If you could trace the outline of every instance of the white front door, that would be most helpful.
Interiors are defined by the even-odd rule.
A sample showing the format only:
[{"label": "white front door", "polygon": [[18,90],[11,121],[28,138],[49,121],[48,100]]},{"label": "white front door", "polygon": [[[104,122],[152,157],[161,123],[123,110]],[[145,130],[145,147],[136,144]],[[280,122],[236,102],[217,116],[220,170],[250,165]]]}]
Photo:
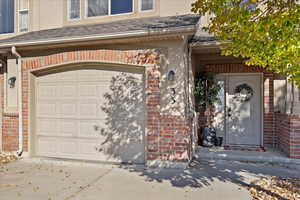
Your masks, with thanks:
[{"label": "white front door", "polygon": [[226,115],[226,143],[229,145],[246,145],[257,146],[261,145],[262,118],[261,113],[261,79],[260,75],[254,74],[252,75],[228,75],[227,78],[226,106],[225,117]]}]

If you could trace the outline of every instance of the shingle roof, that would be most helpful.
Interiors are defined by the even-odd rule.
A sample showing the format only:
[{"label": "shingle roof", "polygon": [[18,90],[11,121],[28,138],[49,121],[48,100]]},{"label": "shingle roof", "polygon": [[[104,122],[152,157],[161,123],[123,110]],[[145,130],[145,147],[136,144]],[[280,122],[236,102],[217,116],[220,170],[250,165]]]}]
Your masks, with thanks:
[{"label": "shingle roof", "polygon": [[195,26],[198,22],[201,16],[197,15],[179,15],[181,16],[160,17],[156,17],[125,20],[107,23],[85,25],[71,26],[60,28],[44,30],[31,32],[16,36],[8,39],[0,40],[0,45],[18,43],[33,41],[37,42],[42,41],[54,39],[70,38],[75,37],[81,37],[95,35],[101,35],[117,33],[122,33],[138,31],[156,31],[168,29],[181,28]]}]

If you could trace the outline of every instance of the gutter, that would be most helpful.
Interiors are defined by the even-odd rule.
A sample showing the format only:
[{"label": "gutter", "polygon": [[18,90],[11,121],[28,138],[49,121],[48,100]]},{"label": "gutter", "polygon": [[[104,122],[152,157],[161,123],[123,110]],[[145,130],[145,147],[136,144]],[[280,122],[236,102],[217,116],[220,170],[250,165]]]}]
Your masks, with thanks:
[{"label": "gutter", "polygon": [[17,58],[18,72],[18,105],[19,123],[19,148],[17,152],[18,156],[22,156],[23,150],[23,121],[22,104],[22,70],[21,61],[22,57],[21,56],[17,51],[15,46],[12,46],[11,51],[13,55]]},{"label": "gutter", "polygon": [[6,48],[26,46],[35,46],[39,45],[56,44],[62,43],[83,42],[97,40],[119,39],[121,38],[140,37],[155,36],[172,34],[181,33],[187,33],[194,32],[196,29],[195,25],[190,25],[192,26],[178,27],[178,28],[154,30],[133,31],[127,32],[122,32],[110,34],[101,34],[85,36],[66,37],[42,40],[38,41],[34,40],[29,40],[22,42],[15,42],[0,44],[0,49]]}]

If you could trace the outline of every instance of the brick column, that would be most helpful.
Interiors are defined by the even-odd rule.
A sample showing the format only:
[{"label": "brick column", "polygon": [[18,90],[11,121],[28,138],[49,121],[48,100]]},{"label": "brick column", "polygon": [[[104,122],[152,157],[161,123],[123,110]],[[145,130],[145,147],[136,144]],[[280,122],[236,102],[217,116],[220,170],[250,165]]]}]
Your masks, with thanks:
[{"label": "brick column", "polygon": [[276,144],[275,126],[274,123],[275,119],[274,110],[274,74],[272,73],[264,73],[264,138],[264,145],[262,146],[271,146]]},{"label": "brick column", "polygon": [[147,95],[146,99],[147,111],[147,126],[146,130],[147,138],[147,160],[155,160],[160,158],[160,147],[159,143],[160,139],[160,100],[159,77],[155,75],[157,71],[152,69],[150,69],[147,73],[147,82],[148,80],[146,94]]}]

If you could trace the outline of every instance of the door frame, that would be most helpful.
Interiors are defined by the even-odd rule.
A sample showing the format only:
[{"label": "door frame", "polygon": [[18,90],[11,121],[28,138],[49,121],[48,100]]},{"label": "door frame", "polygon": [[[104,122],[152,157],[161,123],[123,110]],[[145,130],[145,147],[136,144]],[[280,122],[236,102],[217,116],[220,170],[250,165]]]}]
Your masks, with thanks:
[{"label": "door frame", "polygon": [[[223,80],[225,84],[224,93],[225,91],[224,102],[224,145],[228,145],[227,130],[227,119],[226,115],[227,111],[227,101],[228,85],[229,77],[232,76],[249,76],[254,75],[259,76],[260,80],[260,104],[261,102],[260,109],[261,122],[260,141],[260,146],[263,146],[264,134],[263,135],[264,131],[264,84],[263,82],[264,78],[264,74],[262,73],[220,73],[216,75],[216,80]],[[248,146],[246,145],[238,145],[230,144],[230,146]]]}]

